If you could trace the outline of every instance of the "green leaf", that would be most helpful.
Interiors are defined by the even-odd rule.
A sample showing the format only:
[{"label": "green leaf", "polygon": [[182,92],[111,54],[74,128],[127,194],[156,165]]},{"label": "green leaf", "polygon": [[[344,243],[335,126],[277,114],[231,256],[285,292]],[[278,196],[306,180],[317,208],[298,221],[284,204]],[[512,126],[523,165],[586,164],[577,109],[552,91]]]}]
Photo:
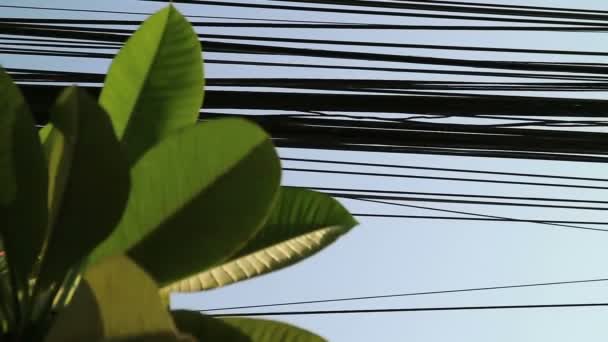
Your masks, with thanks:
[{"label": "green leaf", "polygon": [[48,124],[41,128],[40,128],[38,132],[40,140],[43,146],[44,146],[50,134],[52,129],[52,125]]},{"label": "green leaf", "polygon": [[21,300],[29,296],[28,280],[43,244],[47,223],[47,173],[42,150],[31,114],[20,91],[7,74],[0,67],[0,217],[2,221],[0,225],[0,230],[14,283],[16,296]]},{"label": "green leaf", "polygon": [[238,329],[222,321],[199,313],[199,312],[184,310],[175,310],[171,312],[172,316],[178,330],[190,334],[195,337],[201,342],[208,341],[218,342],[222,341],[237,342],[251,342],[250,338]]},{"label": "green leaf", "polygon": [[40,289],[57,288],[70,268],[77,266],[99,243],[109,236],[121,217],[128,197],[130,184],[129,172],[108,116],[94,100],[84,90],[73,87],[65,90],[59,97],[50,115],[50,131],[46,140],[45,147],[49,168],[49,209],[53,224],[46,253],[43,260],[39,282]]},{"label": "green leaf", "polygon": [[[117,338],[105,339],[99,342],[206,342],[204,341],[199,341],[194,338],[190,336],[184,335],[179,335],[171,333],[156,333],[152,334],[145,334],[136,336],[132,336],[124,338]],[[225,341],[228,342],[233,342],[231,341]]]},{"label": "green leaf", "polygon": [[171,132],[195,123],[203,100],[203,76],[201,48],[196,34],[186,19],[172,6],[168,6],[147,19],[125,44],[115,58],[108,72],[100,98],[101,105],[110,115],[117,134],[126,147],[127,159],[132,163],[136,160],[149,148]]},{"label": "green leaf", "polygon": [[172,292],[189,292],[209,289],[258,276],[288,266],[314,254],[329,245],[342,235],[349,231],[357,222],[339,202],[327,195],[302,188],[282,187],[274,207],[268,220],[258,234],[227,262],[198,274],[176,282],[162,289],[163,293]]},{"label": "green leaf", "polygon": [[116,256],[108,258],[94,266],[85,273],[85,280],[78,289],[71,303],[58,317],[51,329],[46,340],[47,342],[96,341],[103,339],[118,339],[141,335],[168,334],[175,334],[175,327],[169,313],[161,302],[157,293],[158,289],[154,281],[140,268],[131,260],[123,256]]},{"label": "green leaf", "polygon": [[243,342],[325,342],[326,340],[315,334],[289,324],[280,322],[260,319],[236,318],[226,318],[218,319],[209,317],[193,311],[178,310],[172,312],[175,323],[180,331],[186,332],[196,337],[201,341],[220,341]]},{"label": "green leaf", "polygon": [[15,322],[13,303],[14,303],[14,296],[12,291],[9,271],[8,266],[3,248],[1,238],[0,241],[0,335],[6,332],[14,326]]},{"label": "green leaf", "polygon": [[18,99],[11,97],[9,93],[16,89],[7,89],[8,86],[14,87],[6,74],[0,68],[0,105],[3,105],[3,111],[0,115],[0,185],[0,206],[7,206],[15,199],[17,191],[16,177],[14,165],[15,151],[16,150],[14,133],[16,116],[20,114],[16,112],[21,110],[15,102],[10,108],[8,103]]},{"label": "green leaf", "polygon": [[286,323],[268,320],[259,319],[239,318],[223,318],[222,321],[238,329],[243,333],[250,337],[251,342],[326,342],[325,339],[308,331]]},{"label": "green leaf", "polygon": [[237,118],[211,121],[185,129],[167,138],[147,152],[132,169],[132,190],[126,211],[116,231],[93,254],[92,261],[130,249],[129,255],[142,266],[162,285],[198,272],[223,261],[238,250],[258,231],[266,217],[278,190],[280,174],[280,164],[275,151],[266,134],[254,124]]}]

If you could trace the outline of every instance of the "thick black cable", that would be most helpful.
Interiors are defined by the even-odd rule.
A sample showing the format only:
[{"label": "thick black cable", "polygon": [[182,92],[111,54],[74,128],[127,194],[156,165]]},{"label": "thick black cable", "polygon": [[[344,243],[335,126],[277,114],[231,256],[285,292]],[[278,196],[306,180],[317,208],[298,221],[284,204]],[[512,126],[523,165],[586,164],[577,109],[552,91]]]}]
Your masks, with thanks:
[{"label": "thick black cable", "polygon": [[[424,94],[434,93],[425,90],[516,90],[570,91],[579,89],[602,90],[608,88],[608,82],[499,82],[459,81],[433,81],[409,79],[394,80],[390,79],[346,79],[324,78],[319,79],[307,78],[208,78],[207,84],[215,86],[234,87],[240,88],[249,87],[315,89],[343,91],[363,91],[376,90],[383,91],[396,89],[401,90],[424,90]],[[101,78],[105,75],[94,73],[42,70],[13,68],[6,68],[8,72],[21,73],[16,76],[42,77],[62,76],[69,75],[77,82],[79,76],[95,76]],[[86,48],[88,45],[79,45],[57,44],[0,42],[0,45],[51,46],[74,48]],[[436,93],[447,96],[466,96],[461,93]],[[338,116],[344,114],[327,114],[316,112],[314,114],[330,116]],[[93,46],[94,49],[112,49],[108,46]],[[353,117],[349,118],[366,118],[362,116]],[[369,117],[375,120],[381,117]],[[522,120],[539,120],[523,118]],[[555,122],[572,122],[560,120]],[[467,93],[466,97],[472,95]]]},{"label": "thick black cable", "polygon": [[[210,34],[206,33],[201,36],[206,39],[214,39],[266,41],[277,42],[305,44],[340,45],[374,47],[386,47],[416,49],[441,50],[472,51],[481,52],[495,52],[514,53],[537,54],[564,55],[593,56],[608,56],[608,53],[597,51],[581,51],[565,50],[543,49],[528,49],[466,46],[441,45],[429,44],[416,44],[394,43],[378,42],[338,40],[312,39],[257,36],[250,36],[223,34]],[[0,18],[0,22],[6,20]]]},{"label": "thick black cable", "polygon": [[260,53],[273,55],[298,56],[341,59],[374,61],[379,62],[399,62],[403,63],[481,68],[536,71],[547,71],[552,72],[575,73],[608,74],[608,68],[605,66],[594,66],[578,65],[563,63],[543,63],[519,61],[480,60],[447,58],[377,53],[358,52],[323,49],[301,48],[252,44],[235,43],[213,42],[209,41],[205,43],[207,51],[212,50],[216,52]]},{"label": "thick black cable", "polygon": [[[524,19],[518,18],[483,17],[437,14],[405,13],[401,13],[397,16],[439,19],[458,20],[500,22],[526,24],[568,25],[574,27],[578,26],[591,27],[603,27],[608,26],[608,24],[601,22],[561,21],[555,20]],[[268,19],[262,19],[239,17],[205,16],[186,16],[191,17],[214,19],[222,19],[248,21],[273,22],[298,23],[320,24],[341,25],[369,25],[369,23],[339,22],[331,21],[315,21]],[[5,21],[32,23],[58,23],[63,22],[77,24],[89,24],[96,19],[55,19],[33,18],[15,18],[7,17],[0,20]],[[140,23],[131,20],[99,19],[99,25],[137,25]],[[205,26],[209,23],[192,22],[193,26]],[[127,12],[123,14],[137,14]]]},{"label": "thick black cable", "polygon": [[[137,26],[141,24],[142,20],[114,19],[83,19],[61,18],[41,18],[19,17],[0,17],[0,22],[20,23],[53,24],[102,25],[109,25],[113,26],[120,25],[132,25]],[[213,19],[222,19],[248,21],[298,23],[321,24],[341,25],[342,24],[359,25],[358,23],[350,22],[320,21],[289,20],[285,19],[269,19],[259,18],[237,17],[213,16],[198,16],[186,15],[186,17],[191,17]],[[123,14],[136,14],[138,13],[111,11],[102,11],[102,13]],[[63,11],[89,12],[89,10],[59,9]],[[196,26],[203,26],[207,23],[195,22],[191,22],[191,25]],[[144,15],[152,15],[152,13]],[[0,5],[0,8],[5,6]]]},{"label": "thick black cable", "polygon": [[350,297],[335,298],[299,301],[282,302],[278,303],[250,305],[222,307],[199,310],[202,312],[223,311],[227,310],[246,309],[285,306],[309,304],[317,304],[326,303],[345,302],[367,300],[406,297],[443,294],[486,291],[496,290],[513,289],[562,285],[605,282],[608,281],[608,278],[595,279],[568,281],[532,283],[508,285],[479,287],[447,290],[428,291],[416,292],[399,293],[383,295],[377,295]]},{"label": "thick black cable", "polygon": [[504,72],[493,72],[454,70],[440,70],[424,69],[385,67],[336,65],[320,64],[290,63],[269,62],[255,61],[239,61],[223,59],[206,58],[204,63],[209,64],[240,65],[249,66],[270,66],[296,68],[328,69],[345,70],[354,70],[399,73],[439,74],[452,75],[480,76],[485,77],[497,77],[516,78],[539,79],[564,80],[575,81],[600,81],[604,82],[608,81],[608,77],[602,76],[594,76],[580,75],[574,76],[555,74],[540,74]]},{"label": "thick black cable", "polygon": [[[320,7],[309,7],[286,5],[256,4],[248,3],[235,3],[204,0],[175,0],[175,2],[184,3],[225,7],[233,7],[263,9],[278,10],[286,10],[306,12],[331,13],[354,14],[374,15],[379,16],[414,17],[441,19],[467,20],[484,21],[513,21],[515,19],[507,18],[480,16],[447,15],[418,13],[412,12],[403,12],[370,10]],[[567,19],[579,19],[604,21],[608,16],[591,16],[587,14],[580,14],[569,17],[558,13],[556,14],[537,12],[539,14],[534,17],[543,17]],[[544,20],[522,19],[521,18],[514,21],[526,23],[542,23]],[[395,7],[393,3],[381,2],[379,7],[385,6],[385,8]],[[559,24],[568,25],[572,23],[563,21]],[[340,4],[345,4],[345,0],[340,0]],[[152,1],[157,2],[160,0],[142,0],[145,1]],[[594,22],[589,23],[593,26]]]},{"label": "thick black cable", "polygon": [[[404,124],[384,123],[370,121],[363,123],[346,120],[279,118],[260,118],[251,115],[247,118],[259,123],[273,136],[276,144],[283,147],[322,148],[336,150],[342,149],[435,154],[508,157],[529,159],[538,158],[553,160],[606,161],[601,155],[608,153],[603,145],[597,143],[597,139],[603,139],[605,135],[598,133],[548,130],[506,129],[491,129],[470,125],[411,123]],[[240,107],[250,109],[270,109],[270,105],[282,105],[274,109],[299,110],[304,108],[292,108],[295,102],[307,106],[311,104],[345,105],[339,95],[327,97],[323,94],[305,94],[209,91],[206,100],[206,107],[212,109]],[[21,89],[32,105],[30,109],[45,122],[43,118],[55,91],[59,91],[61,87],[36,87],[25,85]],[[369,101],[376,103],[382,99],[393,101],[396,108],[403,103],[414,109],[417,101],[424,99],[425,107],[432,98],[414,97],[357,96],[348,97],[352,100],[348,105],[363,111],[371,107]],[[584,110],[589,116],[597,106],[599,115],[603,101],[592,101],[588,107],[583,100],[569,100],[559,99],[561,111],[571,106],[577,110]],[[536,105],[533,101],[519,97],[513,97],[508,100],[518,108],[525,104],[531,106]],[[553,99],[542,98],[545,110],[556,107]],[[469,108],[478,99],[458,100]],[[490,99],[487,105],[491,103],[498,105],[501,101]],[[451,101],[448,97],[441,101],[444,106]],[[99,87],[90,90],[98,93]]]},{"label": "thick black cable", "polygon": [[[538,7],[534,10],[522,8],[515,8],[512,6],[496,7],[490,6],[483,7],[476,4],[471,4],[463,5],[450,2],[414,1],[395,1],[391,2],[383,1],[353,0],[270,0],[274,2],[289,3],[295,3],[303,5],[311,4],[334,5],[349,7],[357,7],[427,11],[455,13],[470,13],[488,15],[511,16],[540,17],[570,19],[595,20],[606,21],[608,16],[600,12],[584,12],[580,11],[568,13],[568,9],[560,9],[558,10],[546,8],[540,11]],[[208,2],[204,0],[191,0],[188,2]]]},{"label": "thick black cable", "polygon": [[153,13],[139,12],[113,11],[107,10],[97,10],[85,9],[63,8],[51,7],[33,6],[11,5],[0,5],[0,8],[28,9],[42,10],[55,11],[78,12],[96,13],[119,14],[140,15],[150,16]]},{"label": "thick black cable", "polygon": [[[436,96],[426,94],[406,95],[331,94],[310,92],[300,93],[281,91],[272,92],[228,90],[213,90],[207,92],[206,109],[249,109],[303,111],[386,113],[399,113],[433,115],[501,115],[567,117],[604,117],[608,100],[502,95],[461,94],[452,96],[443,96],[439,102]],[[324,132],[331,127],[337,138],[360,144],[373,136],[375,144],[405,146],[451,146],[456,140],[461,148],[472,149],[493,142],[493,149],[529,151],[545,148],[553,152],[566,152],[580,154],[606,153],[604,146],[597,144],[597,139],[604,139],[604,134],[596,132],[578,132],[562,130],[498,129],[471,124],[408,122],[399,124],[373,121],[329,120],[322,118],[291,118],[284,120],[280,118],[251,115],[250,118],[264,125],[282,125],[289,128],[295,139],[300,129],[317,133]],[[46,103],[44,99],[61,88],[54,86],[41,87],[25,85],[21,88],[36,102]],[[569,143],[555,150],[556,138]],[[479,145],[480,137],[484,142]],[[493,137],[488,142],[486,137]],[[93,88],[94,93],[100,91]]]},{"label": "thick black cable", "polygon": [[219,78],[210,80],[214,86],[219,86],[239,88],[250,88],[260,87],[282,89],[320,90],[327,91],[402,94],[432,94],[442,96],[473,96],[469,93],[461,93],[456,91],[514,91],[541,91],[545,92],[554,91],[564,92],[583,91],[602,91],[608,89],[608,83],[591,82],[577,83],[568,82],[564,83],[547,82],[546,84],[534,82],[525,83],[519,82],[507,82],[499,84],[491,82],[464,82],[460,81],[442,82],[403,80],[369,79],[337,79],[323,78],[319,79],[303,78]]},{"label": "thick black cable", "polygon": [[[259,118],[249,115],[248,118],[259,123],[272,135],[276,144],[282,147],[300,147],[339,150],[367,150],[391,152],[503,157],[528,159],[571,160],[598,162],[607,160],[600,155],[608,153],[603,145],[597,143],[597,139],[604,138],[603,134],[596,133],[547,130],[537,130],[489,129],[466,125],[410,123],[401,125],[372,122],[358,123],[346,120],[309,119],[299,120],[292,118]],[[247,101],[255,101],[268,110],[269,104],[278,104],[266,101],[269,94],[238,92],[224,92],[208,91],[206,102],[206,108],[231,108],[236,104],[252,110],[258,106]],[[44,122],[45,110],[50,106],[54,91],[59,91],[61,87],[43,88],[24,85],[22,90],[32,105],[31,109],[39,118],[40,122]],[[289,106],[293,105],[293,101],[309,104],[304,98],[297,99],[302,95],[275,93],[271,96]],[[364,104],[365,97],[355,96],[352,106]],[[587,110],[580,99],[571,104]],[[416,99],[412,98],[408,105],[414,107]],[[547,108],[552,103],[545,101],[543,105]],[[100,88],[93,88],[92,91],[98,92]],[[548,153],[538,153],[544,149]],[[469,100],[469,106],[475,100]],[[561,109],[567,108],[565,103]],[[311,135],[316,137],[310,140]],[[603,101],[593,102],[599,104]]]},{"label": "thick black cable", "polygon": [[[316,29],[351,30],[355,29],[360,30],[409,30],[466,31],[520,31],[543,32],[594,32],[598,33],[608,31],[608,26],[512,26],[450,25],[418,25],[396,24],[372,24],[368,23],[354,24],[312,24],[290,23],[256,23],[234,22],[208,22],[204,23],[191,23],[196,27],[250,28],[299,29]],[[96,28],[80,26],[67,26],[19,23],[16,21],[9,21],[7,22],[0,22],[5,30],[11,26],[16,26],[33,29],[38,28],[70,30],[76,31],[78,30],[102,33],[100,32],[126,33],[131,32],[127,29],[107,28]]]},{"label": "thick black cable", "polygon": [[480,3],[470,2],[456,1],[448,0],[450,1],[434,0],[392,0],[397,2],[420,3],[426,4],[431,3],[435,3],[453,5],[455,4],[458,5],[501,8],[514,9],[537,10],[544,10],[560,12],[561,11],[566,12],[583,13],[596,15],[597,14],[608,14],[608,11],[598,10],[588,10],[575,8],[555,7],[532,6],[528,5],[497,4],[491,3]]},{"label": "thick black cable", "polygon": [[306,68],[331,69],[373,71],[399,73],[443,74],[448,75],[461,75],[491,77],[524,78],[539,79],[571,80],[576,81],[580,80],[587,81],[607,81],[608,77],[602,76],[576,75],[578,76],[554,74],[541,74],[521,73],[499,72],[492,72],[457,70],[440,70],[390,67],[358,66],[318,64],[292,63],[265,62],[255,61],[245,61],[223,60],[209,58],[204,61],[211,64],[241,65],[260,66],[295,67]]},{"label": "thick black cable", "polygon": [[298,168],[284,167],[283,170],[288,171],[302,172],[353,175],[402,178],[415,179],[425,179],[450,181],[471,182],[518,185],[534,186],[557,187],[568,188],[587,189],[608,190],[608,186],[597,186],[585,185],[565,184],[554,183],[534,182],[510,181],[504,180],[475,179],[471,178],[452,177],[432,176],[411,175],[403,174],[393,174],[373,172],[346,171],[336,170],[326,170],[302,168]]},{"label": "thick black cable", "polygon": [[[105,10],[77,9],[71,8],[44,7],[38,6],[3,5],[0,5],[0,8],[30,9],[41,10],[70,12],[91,13],[119,14],[132,15],[138,15],[149,16],[154,13],[140,12],[117,11]],[[222,19],[235,20],[265,21],[273,22],[312,23],[337,24],[342,24],[339,22],[315,21],[303,21],[295,20],[273,19],[255,18],[239,17],[213,16],[195,15],[184,15],[185,17],[192,18]],[[37,18],[28,18],[25,20],[34,19],[39,19]],[[62,21],[66,19],[58,19]],[[140,20],[137,25],[142,22]],[[39,20],[45,20],[44,18]]]},{"label": "thick black cable", "polygon": [[506,48],[471,46],[462,46],[427,44],[416,44],[394,43],[379,42],[359,41],[335,40],[310,39],[298,38],[259,37],[257,36],[242,36],[222,34],[204,34],[205,39],[222,39],[267,41],[306,44],[340,45],[374,47],[386,47],[416,49],[443,50],[472,51],[489,52],[519,53],[562,55],[602,56],[608,56],[607,52],[555,50],[549,49],[528,49]]},{"label": "thick black cable", "polygon": [[604,163],[608,162],[608,158],[596,155],[572,154],[567,153],[514,151],[496,151],[492,149],[466,149],[446,147],[442,148],[409,146],[383,146],[376,144],[343,144],[345,143],[331,144],[323,142],[305,141],[307,142],[290,139],[273,138],[274,143],[279,147],[292,148],[303,148],[319,150],[336,151],[380,152],[387,153],[396,153],[449,156],[487,158],[502,158],[522,160],[538,160],[561,161],[595,163]]},{"label": "thick black cable", "polygon": [[[457,96],[462,96],[452,92],[460,90],[491,91],[565,92],[599,91],[608,90],[608,83],[569,83],[541,85],[520,83],[511,86],[507,83],[502,85],[486,84],[486,82],[443,82],[432,83],[424,81],[360,80],[348,80],[348,86],[343,79],[278,79],[254,78],[240,79],[223,78],[213,79],[209,78],[206,82],[207,87],[244,88],[275,88],[280,90],[291,89],[316,90],[346,92],[359,92],[371,94],[402,94],[406,95],[419,94],[441,94]],[[81,82],[85,80],[97,79],[102,82],[105,75],[99,74],[50,72],[40,73],[21,73],[12,75],[15,81],[62,82]],[[603,121],[595,121],[541,120],[523,119],[531,122],[505,123],[492,125],[493,127],[522,126],[559,126],[563,127],[602,126],[608,123]],[[361,120],[366,119],[401,122],[408,121],[412,118],[396,118],[364,116],[357,116],[342,114],[327,114],[316,112],[310,112],[316,115],[321,115],[334,118],[342,117]],[[365,84],[376,84],[379,89],[366,87]],[[450,93],[433,92],[430,90],[450,91]],[[103,46],[91,47],[97,49],[109,49]],[[30,42],[22,45],[33,46]],[[297,115],[297,117],[304,117],[308,115]],[[45,43],[36,45],[44,47]],[[422,117],[427,120],[433,117]],[[9,43],[5,45],[21,45]],[[0,41],[0,47],[5,44]],[[72,47],[67,44],[62,47]],[[501,120],[497,118],[490,118],[494,120]]]},{"label": "thick black cable", "polygon": [[[378,53],[357,52],[325,49],[297,48],[291,47],[251,44],[207,41],[205,45],[207,51],[214,52],[249,54],[261,54],[310,57],[346,59],[382,62],[396,62],[418,64],[497,69],[537,71],[547,71],[565,73],[585,73],[608,74],[608,65],[580,65],[569,63],[538,62],[460,59]],[[79,35],[83,38],[100,34],[104,36],[115,35],[114,39],[123,39],[132,31],[128,30],[80,28],[37,25],[20,25],[12,28],[20,30],[29,30],[41,34],[42,30],[46,35],[52,32],[73,35]],[[12,25],[0,23],[0,27],[4,29],[10,29]]]},{"label": "thick black cable", "polygon": [[342,165],[362,166],[405,169],[411,169],[433,171],[452,172],[496,175],[507,176],[526,177],[545,178],[569,180],[608,182],[608,178],[581,177],[571,176],[552,175],[542,174],[508,172],[504,172],[481,170],[477,170],[453,168],[423,167],[421,166],[403,165],[365,162],[358,162],[303,158],[281,157],[281,160],[303,162],[307,162]]}]

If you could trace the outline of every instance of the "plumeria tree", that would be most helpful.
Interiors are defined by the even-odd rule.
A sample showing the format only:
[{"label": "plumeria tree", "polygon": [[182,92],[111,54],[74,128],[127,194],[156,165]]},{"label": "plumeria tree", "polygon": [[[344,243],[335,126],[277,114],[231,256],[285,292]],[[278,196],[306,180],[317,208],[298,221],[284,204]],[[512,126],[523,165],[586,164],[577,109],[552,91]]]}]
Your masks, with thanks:
[{"label": "plumeria tree", "polygon": [[280,185],[281,163],[266,132],[243,119],[217,119],[197,123],[204,93],[203,65],[199,40],[190,23],[171,5],[148,18],[119,51],[108,72],[99,101],[90,97],[84,89],[67,87],[49,110],[49,123],[38,132],[20,90],[5,72],[0,71],[0,298],[1,341],[254,341],[324,341],[321,337],[285,323],[243,318],[216,319],[196,312],[169,310],[169,293],[209,290],[279,269],[320,251],[357,224],[347,210],[334,199],[318,192]]}]

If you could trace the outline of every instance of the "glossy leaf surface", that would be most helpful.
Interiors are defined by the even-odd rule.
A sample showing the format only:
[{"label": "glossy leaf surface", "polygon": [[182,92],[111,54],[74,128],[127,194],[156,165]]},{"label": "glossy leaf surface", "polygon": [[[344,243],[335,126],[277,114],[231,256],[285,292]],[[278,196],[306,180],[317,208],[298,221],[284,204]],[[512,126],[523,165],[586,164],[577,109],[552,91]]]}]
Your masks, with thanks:
[{"label": "glossy leaf surface", "polygon": [[171,313],[178,330],[189,334],[195,337],[200,341],[219,341],[242,342],[251,342],[250,338],[238,329],[222,321],[222,320],[213,318],[194,311],[182,310],[173,310]]},{"label": "glossy leaf surface", "polygon": [[128,162],[134,162],[149,148],[171,132],[195,123],[203,100],[203,77],[201,48],[196,34],[186,19],[172,6],[168,6],[148,18],[130,38],[115,57],[108,72],[100,97],[100,104],[110,115],[117,134],[125,146]]},{"label": "glossy leaf surface", "polygon": [[266,134],[258,127],[244,120],[228,119],[211,121],[185,129],[167,138],[146,153],[132,169],[132,190],[127,209],[117,229],[110,238],[100,246],[93,256],[93,262],[104,256],[130,250],[129,255],[141,265],[161,284],[166,284],[200,271],[223,261],[243,247],[246,242],[258,232],[269,211],[279,186],[280,168],[278,158]]},{"label": "glossy leaf surface", "polygon": [[305,330],[289,324],[270,320],[242,318],[213,318],[196,312],[183,310],[172,311],[173,318],[179,330],[186,332],[196,337],[201,341],[220,341],[243,342],[324,342],[326,340],[317,335]]},{"label": "glossy leaf surface", "polygon": [[326,342],[325,339],[313,333],[290,324],[276,321],[260,319],[240,318],[236,317],[234,318],[222,318],[222,321],[237,329],[249,337],[252,342]]},{"label": "glossy leaf surface", "polygon": [[78,289],[70,306],[62,312],[56,321],[47,338],[46,342],[95,341],[106,339],[120,339],[142,335],[171,334],[175,333],[175,327],[169,313],[160,300],[155,282],[146,273],[127,257],[121,256],[115,256],[98,263],[85,273],[85,278]]},{"label": "glossy leaf surface", "polygon": [[251,240],[235,255],[228,262],[177,282],[163,288],[163,292],[185,292],[198,291],[217,287],[258,276],[288,266],[314,254],[329,245],[342,235],[349,231],[357,223],[347,210],[336,200],[324,194],[301,188],[282,187],[274,207],[268,220],[255,238]]}]

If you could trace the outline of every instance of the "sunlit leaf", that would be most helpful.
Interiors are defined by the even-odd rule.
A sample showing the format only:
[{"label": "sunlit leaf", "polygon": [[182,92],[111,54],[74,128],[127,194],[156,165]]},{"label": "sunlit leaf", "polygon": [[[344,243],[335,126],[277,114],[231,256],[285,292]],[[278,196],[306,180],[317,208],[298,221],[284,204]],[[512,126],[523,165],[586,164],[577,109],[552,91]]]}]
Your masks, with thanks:
[{"label": "sunlit leaf", "polygon": [[40,128],[38,132],[40,140],[43,146],[45,146],[44,145],[50,134],[52,129],[52,125],[48,124]]},{"label": "sunlit leaf", "polygon": [[92,261],[130,249],[129,255],[141,265],[161,284],[166,284],[202,270],[222,261],[242,248],[243,244],[259,230],[273,202],[279,185],[280,171],[279,161],[274,149],[267,136],[260,128],[244,120],[228,119],[211,121],[185,129],[167,138],[147,152],[132,169],[132,190],[127,209],[116,231],[93,254]]},{"label": "sunlit leaf", "polygon": [[214,318],[191,311],[180,310],[171,312],[179,330],[189,333],[196,337],[201,341],[220,341],[243,342],[325,342],[326,340],[319,336],[310,332],[287,323],[260,319],[238,318]]},{"label": "sunlit leaf", "polygon": [[199,313],[194,311],[182,310],[173,310],[171,313],[178,330],[190,334],[195,337],[200,341],[216,341],[245,342],[251,342],[250,338],[238,329],[222,321]]},{"label": "sunlit leaf", "polygon": [[221,320],[239,330],[250,338],[252,342],[326,342],[325,339],[313,333],[290,324],[270,320],[243,318],[234,317],[236,318],[222,318]]},{"label": "sunlit leaf", "polygon": [[[186,335],[182,334],[164,333],[156,333],[154,334],[147,334],[122,338],[114,338],[106,339],[98,342],[206,342],[204,341],[200,341],[191,336]],[[233,342],[231,341],[225,341],[228,342]]]},{"label": "sunlit leaf", "polygon": [[175,327],[169,313],[160,300],[155,282],[140,268],[134,262],[123,256],[115,256],[95,265],[85,273],[85,279],[77,291],[70,305],[60,314],[48,335],[46,342],[95,341],[106,339],[122,339],[142,335],[175,334]]},{"label": "sunlit leaf", "polygon": [[133,163],[150,147],[155,144],[163,137],[176,130],[192,124],[196,121],[203,100],[203,77],[201,48],[196,34],[186,19],[172,6],[168,6],[147,19],[125,44],[113,61],[100,96],[100,103],[110,115],[117,134],[126,147],[127,159]]},{"label": "sunlit leaf", "polygon": [[163,292],[187,292],[204,290],[221,286],[267,273],[290,265],[310,256],[328,246],[339,237],[349,231],[357,223],[347,210],[336,200],[324,194],[301,188],[282,187],[274,207],[268,220],[256,236],[252,239],[234,256],[227,262],[195,275],[179,281],[163,288]]}]

